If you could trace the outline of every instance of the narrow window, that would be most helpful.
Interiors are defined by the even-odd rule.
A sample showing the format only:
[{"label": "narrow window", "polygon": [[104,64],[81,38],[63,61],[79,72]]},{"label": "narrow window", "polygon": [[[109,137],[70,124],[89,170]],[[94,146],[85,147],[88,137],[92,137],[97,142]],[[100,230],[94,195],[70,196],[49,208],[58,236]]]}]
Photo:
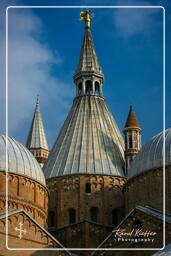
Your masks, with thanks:
[{"label": "narrow window", "polygon": [[82,83],[80,82],[78,86],[78,94],[81,95],[82,91]]},{"label": "narrow window", "polygon": [[132,148],[133,146],[133,144],[132,137],[129,137],[129,148]]},{"label": "narrow window", "polygon": [[90,183],[86,183],[85,193],[86,192],[87,193],[91,193],[91,187]]},{"label": "narrow window", "polygon": [[90,210],[90,217],[93,222],[97,222],[98,220],[98,208],[96,207],[92,207]]},{"label": "narrow window", "polygon": [[95,85],[95,92],[98,96],[100,93],[99,84],[96,80]]},{"label": "narrow window", "polygon": [[85,84],[86,86],[86,94],[91,94],[92,92],[92,82],[89,80],[87,80]]},{"label": "narrow window", "polygon": [[69,210],[69,224],[72,224],[76,222],[76,213],[75,209],[71,208]]},{"label": "narrow window", "polygon": [[48,225],[49,227],[53,227],[55,223],[55,215],[53,211],[50,211],[48,217]]},{"label": "narrow window", "polygon": [[128,148],[127,141],[127,136],[125,136],[125,148],[127,149]]},{"label": "narrow window", "polygon": [[117,209],[113,209],[112,214],[112,225],[116,226],[118,224],[119,220],[119,210]]}]

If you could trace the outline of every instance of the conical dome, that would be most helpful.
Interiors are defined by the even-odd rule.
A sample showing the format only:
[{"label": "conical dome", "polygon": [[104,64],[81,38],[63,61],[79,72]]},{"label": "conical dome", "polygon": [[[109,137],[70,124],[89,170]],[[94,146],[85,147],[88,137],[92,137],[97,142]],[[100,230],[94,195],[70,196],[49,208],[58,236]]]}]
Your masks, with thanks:
[{"label": "conical dome", "polygon": [[85,96],[83,97],[78,97],[74,100],[73,105],[63,126],[60,133],[44,166],[44,171],[46,178],[48,178],[70,174],[78,173],[91,174],[98,174],[109,175],[124,176],[123,165],[124,167],[124,150],[122,137],[116,124],[103,98],[98,96]]},{"label": "conical dome", "polygon": [[90,10],[87,10],[82,13],[86,23],[84,37],[80,55],[79,62],[74,79],[74,81],[77,87],[77,94],[67,118],[65,122],[46,162],[43,169],[46,177],[47,178],[71,174],[97,174],[119,176],[124,176],[124,145],[122,137],[118,128],[108,108],[102,95],[102,91],[103,75],[99,66],[90,29]]}]

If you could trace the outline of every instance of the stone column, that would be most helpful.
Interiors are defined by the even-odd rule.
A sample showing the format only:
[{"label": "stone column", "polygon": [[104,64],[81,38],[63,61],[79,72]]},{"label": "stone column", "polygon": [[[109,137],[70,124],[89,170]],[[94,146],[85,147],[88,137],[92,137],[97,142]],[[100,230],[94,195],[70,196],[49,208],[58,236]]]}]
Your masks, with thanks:
[{"label": "stone column", "polygon": [[82,80],[82,92],[84,96],[85,93],[85,80]]},{"label": "stone column", "polygon": [[95,80],[93,78],[92,83],[92,94],[95,94]]}]

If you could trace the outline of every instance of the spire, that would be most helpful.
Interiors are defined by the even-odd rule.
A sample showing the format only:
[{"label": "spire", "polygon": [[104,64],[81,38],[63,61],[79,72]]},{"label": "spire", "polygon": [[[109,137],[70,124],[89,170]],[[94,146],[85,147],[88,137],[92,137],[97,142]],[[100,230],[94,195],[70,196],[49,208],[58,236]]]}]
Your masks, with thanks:
[{"label": "spire", "polygon": [[44,163],[49,153],[48,146],[45,134],[44,128],[39,105],[39,95],[37,95],[36,105],[32,122],[27,140],[26,147],[30,150],[41,165]]},{"label": "spire", "polygon": [[[81,12],[80,15],[81,19],[85,19],[85,28],[84,37],[82,45],[79,59],[75,74],[73,78],[75,83],[77,87],[77,95],[84,94],[95,94],[97,93],[102,96],[102,85],[104,78],[104,76],[100,67],[98,61],[94,45],[90,28],[90,20],[92,16],[90,10],[86,10],[85,12]],[[86,81],[89,81],[87,87],[86,89]],[[96,84],[95,86],[95,82],[97,82]]]},{"label": "spire", "polygon": [[139,127],[139,125],[137,119],[133,110],[133,106],[131,104],[130,106],[130,110],[128,115],[127,120],[125,124],[125,128],[132,127]]},{"label": "spire", "polygon": [[86,28],[85,30],[84,37],[80,54],[78,65],[76,70],[76,74],[78,74],[80,72],[94,72],[100,75],[101,76],[103,76],[101,69],[99,65],[95,49],[92,37],[91,30]]},{"label": "spire", "polygon": [[90,13],[91,11],[89,10],[84,11],[86,12],[81,12],[80,15],[81,18],[79,19],[84,19],[85,21],[85,30],[84,37],[80,54],[80,56],[78,64],[76,71],[76,75],[81,72],[94,72],[98,74],[103,77],[103,75],[100,67],[98,61],[94,45],[90,28],[90,17],[91,19]]}]

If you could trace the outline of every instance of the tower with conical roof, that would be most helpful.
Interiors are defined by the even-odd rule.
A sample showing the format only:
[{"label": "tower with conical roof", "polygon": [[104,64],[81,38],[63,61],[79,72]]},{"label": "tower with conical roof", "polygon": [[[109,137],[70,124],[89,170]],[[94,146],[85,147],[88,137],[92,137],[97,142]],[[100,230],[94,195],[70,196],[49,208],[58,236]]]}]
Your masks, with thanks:
[{"label": "tower with conical roof", "polygon": [[36,106],[35,109],[34,114],[29,132],[28,138],[27,139],[26,146],[31,152],[37,160],[40,164],[42,168],[49,154],[49,151],[47,142],[44,128],[40,110],[39,103],[39,97],[37,96]]},{"label": "tower with conical roof", "polygon": [[[123,215],[123,199],[121,190],[126,180],[124,170],[124,143],[121,134],[115,121],[105,102],[102,91],[104,76],[98,62],[90,28],[91,11],[87,10],[81,13],[81,17],[85,22],[85,31],[78,65],[73,79],[76,86],[76,97],[74,98],[72,107],[56,140],[48,158],[43,168],[50,194],[49,213],[49,224],[53,231],[53,234],[57,236],[61,233],[62,240],[64,238],[66,247],[94,247],[98,245],[97,241],[93,240],[89,237],[90,228],[90,222],[96,223],[100,230],[104,224],[106,227],[115,226]],[[82,235],[74,239],[75,243],[70,237],[71,230],[79,225],[81,225],[79,228],[84,230]],[[100,234],[105,236],[106,232]]]},{"label": "tower with conical roof", "polygon": [[125,137],[125,166],[127,175],[131,164],[133,160],[140,150],[141,148],[141,130],[133,109],[132,104],[130,107],[130,110],[125,124],[124,131],[123,130]]}]

